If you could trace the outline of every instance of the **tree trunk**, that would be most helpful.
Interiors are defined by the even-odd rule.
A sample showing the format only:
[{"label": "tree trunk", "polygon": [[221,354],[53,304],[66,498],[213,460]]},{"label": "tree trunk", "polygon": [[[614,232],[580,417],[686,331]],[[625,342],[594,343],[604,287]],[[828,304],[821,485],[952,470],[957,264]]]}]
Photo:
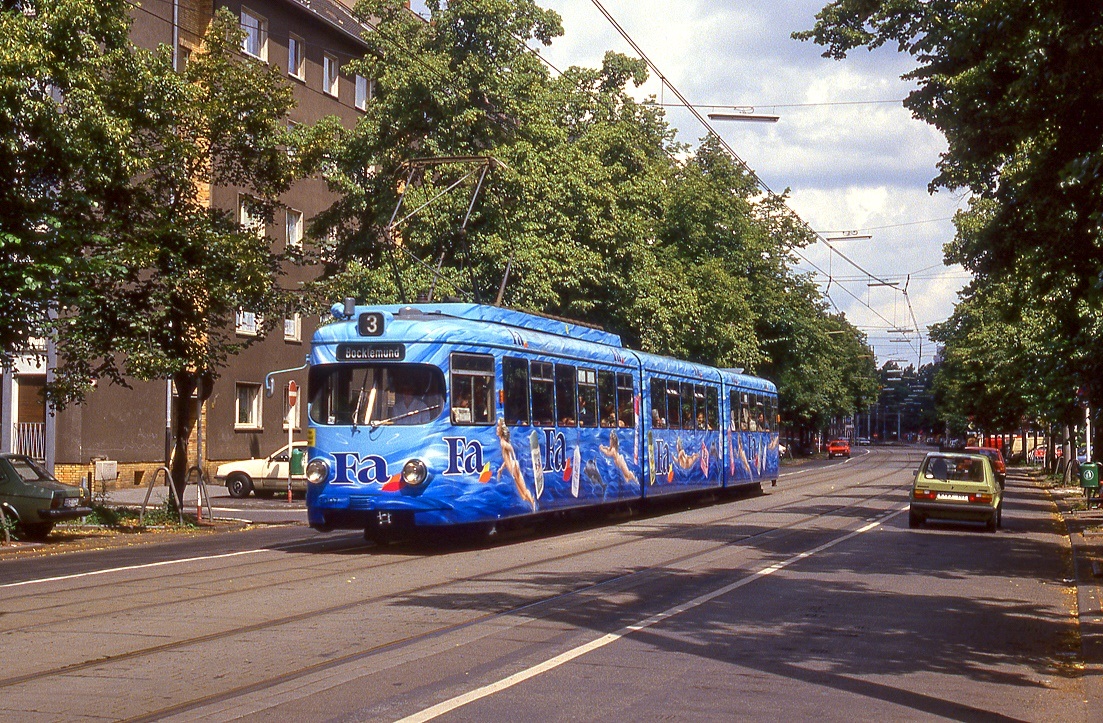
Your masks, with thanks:
[{"label": "tree trunk", "polygon": [[189,467],[188,445],[192,424],[194,405],[192,395],[196,388],[198,376],[191,372],[178,372],[172,376],[176,389],[176,395],[173,400],[173,436],[174,440],[171,470],[172,483],[176,491],[176,498],[182,501]]},{"label": "tree trunk", "polygon": [[173,434],[174,440],[171,470],[172,483],[176,490],[178,499],[182,501],[188,478],[188,471],[193,467],[189,463],[189,439],[194,424],[198,423],[196,399],[191,395],[198,390],[197,398],[203,403],[209,398],[213,390],[213,379],[210,375],[184,371],[173,375],[177,393],[173,400]]}]

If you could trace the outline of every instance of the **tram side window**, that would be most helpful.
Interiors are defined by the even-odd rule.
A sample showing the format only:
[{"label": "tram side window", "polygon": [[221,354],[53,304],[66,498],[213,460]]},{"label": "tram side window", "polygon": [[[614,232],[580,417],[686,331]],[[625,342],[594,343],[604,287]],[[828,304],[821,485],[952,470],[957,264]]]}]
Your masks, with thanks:
[{"label": "tram side window", "polygon": [[650,401],[651,427],[657,429],[662,429],[666,428],[666,384],[664,380],[652,378],[650,381]]},{"label": "tram side window", "polygon": [[553,367],[550,362],[531,362],[531,387],[533,424],[540,426],[555,426],[555,401]]},{"label": "tram side window", "polygon": [[776,414],[775,409],[776,401],[773,397],[767,396],[763,396],[762,401],[763,401],[764,415],[762,431],[772,431],[776,422]]},{"label": "tram side window", "polygon": [[572,427],[577,425],[576,392],[577,376],[574,366],[558,364],[555,367],[555,384],[556,414],[560,426],[567,426]]},{"label": "tram side window", "polygon": [[617,427],[616,384],[614,372],[600,371],[598,375],[598,407],[600,414],[600,427]]},{"label": "tram side window", "polygon": [[635,426],[635,405],[632,378],[630,374],[616,373],[618,408],[618,426],[622,428],[630,428]]},{"label": "tram side window", "polygon": [[761,432],[768,431],[765,410],[765,396],[756,393],[755,398],[755,423],[758,431]]},{"label": "tram side window", "polygon": [[529,372],[527,360],[509,357],[503,357],[504,410],[504,417],[507,425],[527,425],[529,421]]},{"label": "tram side window", "polygon": [[677,382],[667,381],[667,418],[670,429],[681,429],[681,402],[679,394],[679,385]]},{"label": "tram side window", "polygon": [[731,430],[736,431],[740,429],[740,420],[739,411],[740,407],[739,392],[733,390],[729,392],[729,422]]},{"label": "tram side window", "polygon": [[597,427],[597,376],[595,371],[590,369],[578,369],[578,416],[580,427]]},{"label": "tram side window", "polygon": [[746,393],[741,393],[740,396],[739,417],[740,421],[740,431],[750,431],[750,412],[749,395]]},{"label": "tram side window", "polygon": [[758,432],[759,404],[758,394],[754,393],[747,394],[747,410],[748,430],[752,432]]},{"label": "tram side window", "polygon": [[706,387],[706,425],[708,430],[715,430],[719,429],[719,412],[718,399],[719,391],[714,387]]},{"label": "tram side window", "polygon": [[706,417],[705,390],[704,386],[694,386],[693,391],[695,410],[695,429],[703,431],[708,429]]},{"label": "tram side window", "polygon": [[681,429],[690,430],[694,429],[694,419],[693,384],[683,382],[681,385]]},{"label": "tram side window", "polygon": [[451,416],[453,424],[466,425],[488,425],[493,423],[494,395],[494,360],[492,356],[484,355],[460,354],[451,354]]}]

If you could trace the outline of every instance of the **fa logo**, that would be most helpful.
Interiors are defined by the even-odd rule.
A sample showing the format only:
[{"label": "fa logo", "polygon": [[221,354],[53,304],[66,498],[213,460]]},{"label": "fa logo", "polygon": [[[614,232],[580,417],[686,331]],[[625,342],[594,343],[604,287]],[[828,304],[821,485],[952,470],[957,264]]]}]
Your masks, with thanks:
[{"label": "fa logo", "polygon": [[562,472],[566,465],[566,450],[565,439],[563,434],[552,429],[543,429],[545,440],[544,471]]},{"label": "fa logo", "polygon": [[447,475],[472,474],[482,470],[484,466],[483,457],[483,448],[478,440],[469,441],[464,437],[443,437],[448,446],[448,467],[442,474]]},{"label": "fa logo", "polygon": [[376,455],[367,455],[361,457],[355,453],[334,453],[335,463],[335,475],[334,484],[350,484],[354,482],[365,484],[373,483],[384,484],[388,479],[387,464],[385,459]]},{"label": "fa logo", "polygon": [[656,474],[663,475],[667,474],[671,467],[671,457],[668,443],[665,440],[659,439],[654,440],[654,464]]}]

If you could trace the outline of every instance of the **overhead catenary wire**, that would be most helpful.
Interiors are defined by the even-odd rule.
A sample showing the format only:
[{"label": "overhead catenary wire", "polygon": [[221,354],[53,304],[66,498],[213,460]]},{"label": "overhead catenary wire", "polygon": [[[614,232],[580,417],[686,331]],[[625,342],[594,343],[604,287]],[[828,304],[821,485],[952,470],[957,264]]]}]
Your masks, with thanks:
[{"label": "overhead catenary wire", "polygon": [[[665,87],[669,89],[705,129],[717,139],[720,144],[763,191],[773,198],[779,197],[770,187],[715,130],[708,121],[667,77],[603,5],[600,0],[590,0],[593,4],[647,65],[658,77]],[[849,257],[841,252],[821,234],[817,232],[798,214],[787,204],[782,204],[797,222],[812,235],[856,269],[885,286],[897,288],[895,284],[889,282],[866,269]],[[863,301],[847,289],[840,286],[847,293],[860,303],[886,322],[891,323],[868,303]],[[795,252],[807,263],[822,272],[823,270],[813,264],[802,254]]]}]

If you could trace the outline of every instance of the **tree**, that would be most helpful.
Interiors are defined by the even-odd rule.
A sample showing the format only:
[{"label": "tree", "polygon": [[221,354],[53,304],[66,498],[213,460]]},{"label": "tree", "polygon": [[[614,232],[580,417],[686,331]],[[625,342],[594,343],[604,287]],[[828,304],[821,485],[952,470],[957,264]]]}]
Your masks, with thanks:
[{"label": "tree", "polygon": [[[36,204],[16,220],[61,242],[42,253],[26,251],[27,267],[49,287],[30,299],[39,315],[48,303],[58,310],[50,324],[35,323],[56,337],[60,363],[48,393],[59,407],[81,400],[93,382],[102,379],[125,386],[129,377],[144,380],[172,378],[176,385],[174,483],[182,490],[187,468],[187,438],[193,417],[190,396],[200,383],[205,396],[224,361],[243,346],[230,324],[240,309],[262,315],[270,328],[291,302],[279,287],[281,257],[274,255],[262,229],[295,173],[286,149],[286,118],[294,100],[278,69],[243,57],[237,19],[223,9],[215,15],[202,47],[181,73],[173,70],[170,48],[148,51],[131,46],[127,37],[129,3],[70,0],[43,0],[25,22],[3,13],[3,21],[21,29],[31,46],[25,49],[31,88],[51,84],[65,73],[33,60],[52,57],[51,49],[72,42],[92,56],[87,68],[75,50],[70,57],[76,78],[87,79],[84,85],[62,82],[56,122],[40,107],[38,125],[23,123],[20,142],[57,149],[65,176],[51,179],[45,171],[25,182],[38,188]],[[249,199],[243,214],[212,207],[208,200],[211,186],[238,187]],[[32,163],[16,157],[18,171],[33,170]],[[50,219],[33,222],[35,212]]]},{"label": "tree", "polygon": [[[721,366],[774,373],[786,396],[789,383],[816,397],[799,410],[851,409],[857,395],[837,354],[850,352],[825,333],[825,303],[813,283],[792,276],[792,249],[812,242],[808,230],[795,225],[780,196],[762,200],[755,180],[710,136],[694,150],[678,145],[659,105],[634,100],[626,89],[647,79],[643,61],[607,52],[599,69],[571,67],[554,79],[523,41],[549,42],[562,32],[558,16],[527,1],[465,0],[429,4],[430,22],[413,19],[397,0],[359,2],[357,12],[377,19],[365,39],[373,51],[353,70],[376,81],[376,95],[354,130],[329,119],[304,132],[300,153],[310,170],[322,172],[340,200],[314,223],[313,236],[334,239],[325,278],[313,288],[319,299],[349,294],[371,303],[413,301],[420,293],[488,302],[496,296],[505,268],[511,268],[504,301],[509,306],[592,322],[620,335],[628,346]],[[473,164],[427,162],[438,156],[494,158],[470,215]],[[422,209],[395,228],[388,228],[401,194],[404,209]],[[805,366],[811,346],[823,349],[812,368]],[[456,182],[465,192],[441,193]]]},{"label": "tree", "polygon": [[99,210],[106,199],[116,193],[135,167],[126,147],[129,110],[116,104],[117,80],[124,75],[131,56],[125,0],[55,0],[30,3],[4,2],[0,7],[0,175],[5,179],[0,188],[0,278],[0,355],[5,361],[29,345],[30,339],[47,335],[51,306],[66,307],[76,303],[83,291],[81,280],[96,271],[83,252],[87,240],[102,232]]},{"label": "tree", "polygon": [[[966,189],[974,195],[972,213],[948,252],[948,259],[961,263],[978,277],[977,293],[1008,277],[1030,292],[1030,303],[1045,302],[1054,336],[1076,340],[1078,348],[1100,349],[1097,320],[1087,310],[1103,307],[1103,91],[1103,36],[1099,32],[1100,11],[1094,3],[1018,0],[972,3],[926,2],[922,0],[835,0],[818,13],[816,27],[793,36],[825,45],[827,57],[843,58],[853,49],[894,43],[917,60],[918,67],[903,77],[919,84],[904,102],[915,116],[936,126],[949,143],[930,188]],[[1093,407],[1103,406],[1103,388],[1096,381],[1103,364],[1103,354],[1079,355],[1077,382],[1087,388]]]}]

